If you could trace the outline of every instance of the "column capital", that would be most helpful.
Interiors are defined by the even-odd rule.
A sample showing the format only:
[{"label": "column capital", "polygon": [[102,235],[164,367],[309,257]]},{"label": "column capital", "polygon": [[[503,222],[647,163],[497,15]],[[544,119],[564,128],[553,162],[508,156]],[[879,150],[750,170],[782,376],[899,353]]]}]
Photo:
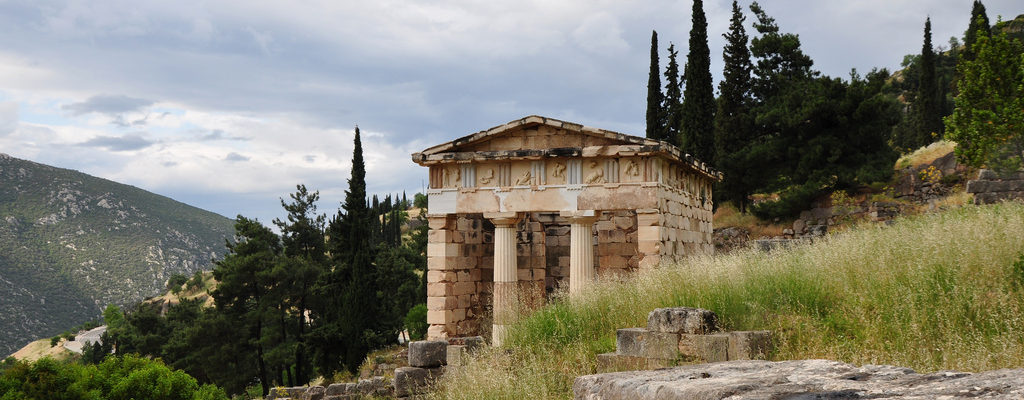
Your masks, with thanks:
[{"label": "column capital", "polygon": [[596,221],[600,217],[601,211],[597,210],[564,210],[560,212],[560,216],[569,219],[573,223],[588,223]]},{"label": "column capital", "polygon": [[494,225],[498,226],[502,226],[513,225],[519,221],[520,217],[519,213],[515,212],[488,212],[483,214],[483,216],[491,221]]}]

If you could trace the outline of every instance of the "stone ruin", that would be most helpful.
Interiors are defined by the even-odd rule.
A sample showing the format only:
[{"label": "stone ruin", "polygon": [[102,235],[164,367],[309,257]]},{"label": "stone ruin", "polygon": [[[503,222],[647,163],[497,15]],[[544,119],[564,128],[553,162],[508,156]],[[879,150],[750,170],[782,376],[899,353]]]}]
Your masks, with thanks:
[{"label": "stone ruin", "polygon": [[492,344],[501,344],[511,309],[518,300],[533,305],[544,301],[545,294],[564,286],[573,294],[597,275],[625,273],[694,254],[712,254],[712,185],[722,174],[667,143],[538,116],[531,116],[426,149],[411,156],[414,162],[429,168],[427,276],[428,340],[491,333]]},{"label": "stone ruin", "polygon": [[979,171],[977,179],[968,181],[966,187],[967,192],[973,194],[976,204],[992,204],[1000,201],[1015,200],[1019,201],[1024,199],[1024,172],[1005,173],[1001,175],[991,170],[983,169]]},{"label": "stone ruin", "polygon": [[650,369],[690,363],[706,363],[736,360],[766,359],[771,353],[773,348],[770,331],[741,331],[723,332],[718,329],[716,313],[705,309],[685,307],[657,308],[649,313],[647,328],[625,328],[616,330],[616,352],[597,355],[599,370]]}]

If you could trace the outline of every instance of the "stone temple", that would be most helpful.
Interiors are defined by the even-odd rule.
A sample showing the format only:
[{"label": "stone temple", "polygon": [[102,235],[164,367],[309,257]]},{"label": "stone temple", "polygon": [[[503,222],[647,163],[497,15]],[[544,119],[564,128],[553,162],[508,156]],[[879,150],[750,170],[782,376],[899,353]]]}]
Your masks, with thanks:
[{"label": "stone temple", "polygon": [[538,305],[550,291],[566,286],[572,294],[599,275],[627,273],[691,255],[712,253],[712,184],[722,178],[720,173],[668,143],[538,116],[530,116],[413,153],[412,161],[429,168],[427,276],[428,340],[491,333],[493,344],[500,345],[511,310],[521,305]]}]

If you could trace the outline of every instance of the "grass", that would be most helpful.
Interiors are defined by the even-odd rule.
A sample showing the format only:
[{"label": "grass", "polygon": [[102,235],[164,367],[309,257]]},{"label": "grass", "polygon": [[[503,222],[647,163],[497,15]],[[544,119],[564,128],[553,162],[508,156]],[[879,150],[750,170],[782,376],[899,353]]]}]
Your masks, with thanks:
[{"label": "grass", "polygon": [[932,163],[935,160],[953,151],[956,147],[956,143],[948,140],[940,140],[918,149],[908,154],[901,156],[897,161],[894,168],[898,170],[904,169],[910,167],[916,167]]},{"label": "grass", "polygon": [[746,228],[750,233],[750,238],[754,239],[764,237],[781,236],[784,229],[791,226],[791,224],[778,224],[767,221],[762,221],[751,213],[743,214],[730,202],[724,202],[719,205],[714,215],[714,226],[716,229],[730,227]]},{"label": "grass", "polygon": [[435,398],[468,399],[472,398],[519,399],[569,398],[575,377],[596,372],[595,354],[614,350],[614,329],[646,325],[646,314],[655,307],[694,306],[715,310],[724,330],[770,329],[776,333],[777,347],[773,360],[823,358],[859,364],[894,364],[925,372],[949,369],[971,371],[1024,367],[1024,262],[1015,270],[1024,248],[1024,205],[1008,203],[989,206],[969,207],[899,219],[894,225],[864,224],[812,244],[766,253],[746,249],[718,257],[694,257],[683,263],[642,272],[627,280],[599,281],[577,296],[560,298],[513,324],[506,348],[486,350],[468,366],[452,371],[440,381]]}]

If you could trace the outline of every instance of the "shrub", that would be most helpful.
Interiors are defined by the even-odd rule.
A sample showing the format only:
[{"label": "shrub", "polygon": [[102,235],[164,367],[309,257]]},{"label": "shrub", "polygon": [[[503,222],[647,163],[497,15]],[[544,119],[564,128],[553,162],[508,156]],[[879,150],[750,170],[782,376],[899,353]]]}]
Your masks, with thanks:
[{"label": "shrub", "polygon": [[411,340],[422,340],[426,333],[428,327],[427,320],[427,309],[426,304],[417,304],[410,309],[404,319],[404,325],[409,334]]}]

